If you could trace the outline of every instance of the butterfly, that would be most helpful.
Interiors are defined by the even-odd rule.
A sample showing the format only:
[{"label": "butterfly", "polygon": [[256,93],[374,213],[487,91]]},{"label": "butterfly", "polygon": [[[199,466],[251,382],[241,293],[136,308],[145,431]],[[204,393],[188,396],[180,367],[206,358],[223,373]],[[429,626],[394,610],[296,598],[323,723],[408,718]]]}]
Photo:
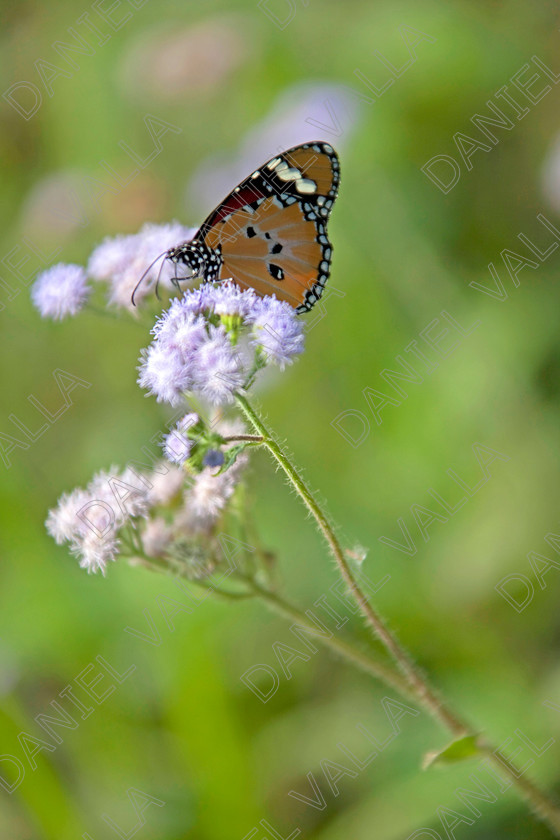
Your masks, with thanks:
[{"label": "butterfly", "polygon": [[[199,276],[205,282],[214,282],[231,278],[243,289],[251,288],[260,296],[274,294],[278,299],[287,301],[299,314],[309,311],[321,296],[330,273],[332,246],[327,236],[327,222],[338,191],[340,176],[339,158],[331,145],[321,142],[312,142],[299,145],[279,154],[254,171],[231,192],[206,219],[191,241],[168,250],[165,257],[175,265],[177,282]],[[180,267],[185,276],[177,276]]]}]

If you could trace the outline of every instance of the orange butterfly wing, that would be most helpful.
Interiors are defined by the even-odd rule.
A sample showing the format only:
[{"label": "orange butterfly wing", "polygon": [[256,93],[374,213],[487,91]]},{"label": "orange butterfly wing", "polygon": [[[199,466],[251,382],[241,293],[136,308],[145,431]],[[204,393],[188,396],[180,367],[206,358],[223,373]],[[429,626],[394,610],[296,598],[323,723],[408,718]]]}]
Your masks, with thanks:
[{"label": "orange butterfly wing", "polygon": [[220,253],[222,261],[217,280],[231,277],[243,288],[252,288],[261,295],[274,293],[279,299],[286,300],[300,312],[308,311],[320,297],[329,275],[333,248],[327,237],[326,224],[338,191],[339,177],[339,159],[330,144],[312,143],[295,147],[272,159],[242,182],[206,220],[197,236],[207,247]]}]

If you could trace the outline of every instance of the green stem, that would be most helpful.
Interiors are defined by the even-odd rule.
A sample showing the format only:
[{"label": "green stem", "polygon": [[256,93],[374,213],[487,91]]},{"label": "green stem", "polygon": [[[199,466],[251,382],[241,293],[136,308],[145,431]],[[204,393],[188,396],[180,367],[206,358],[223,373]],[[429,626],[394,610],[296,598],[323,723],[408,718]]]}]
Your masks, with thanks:
[{"label": "green stem", "polygon": [[485,756],[486,760],[494,766],[499,774],[508,779],[515,788],[521,798],[525,801],[536,816],[549,826],[555,836],[560,837],[560,805],[553,799],[543,792],[510,760],[501,754],[497,755],[498,750],[484,739],[479,737],[477,744],[479,752]]},{"label": "green stem", "polygon": [[248,584],[259,599],[272,611],[286,619],[296,622],[314,634],[318,642],[360,669],[392,688],[400,694],[407,696],[412,699],[413,696],[404,678],[397,672],[382,663],[373,660],[351,644],[333,635],[329,637],[320,634],[315,623],[303,612],[277,594],[262,586],[252,579]]},{"label": "green stem", "polygon": [[375,636],[379,639],[402,673],[411,691],[427,710],[433,716],[456,737],[462,737],[470,733],[469,727],[450,711],[417,668],[409,655],[389,629],[381,617],[373,607],[359,585],[348,563],[342,547],[331,524],[302,478],[244,396],[237,394],[236,398],[243,412],[254,428],[263,438],[263,444],[286,474],[290,482],[310,512],[327,543],[341,575]]},{"label": "green stem", "polygon": [[[330,522],[301,476],[245,397],[237,393],[236,399],[243,413],[256,432],[263,437],[262,445],[266,447],[310,512],[326,542],[344,580],[372,631],[398,666],[403,676],[402,685],[407,695],[411,695],[446,729],[456,738],[475,735],[474,731],[443,701],[372,605],[361,588],[348,563],[343,549]],[[495,748],[482,738],[477,738],[479,753],[485,756],[499,772],[510,780],[522,799],[526,801],[533,812],[546,823],[556,836],[560,838],[560,807],[553,799],[543,792],[510,761],[497,756]],[[272,609],[294,618],[293,608],[287,605],[271,593],[267,593],[265,600]],[[376,663],[365,670],[402,692],[400,679],[397,685],[394,673],[382,673]],[[345,649],[343,655],[360,667],[364,669],[360,654],[351,647],[351,652]],[[338,641],[336,647],[339,653],[343,652]]]},{"label": "green stem", "polygon": [[135,565],[140,566],[149,570],[180,578],[185,580],[194,586],[209,591],[219,599],[231,601],[236,601],[245,600],[255,597],[254,591],[235,591],[219,589],[203,580],[194,579],[185,573],[180,564],[175,564],[163,558],[151,558],[137,553],[129,556],[129,559],[133,561]]},{"label": "green stem", "polygon": [[261,435],[244,435],[240,435],[228,436],[222,439],[227,443],[234,442],[246,442],[257,443],[261,444],[265,442]]}]

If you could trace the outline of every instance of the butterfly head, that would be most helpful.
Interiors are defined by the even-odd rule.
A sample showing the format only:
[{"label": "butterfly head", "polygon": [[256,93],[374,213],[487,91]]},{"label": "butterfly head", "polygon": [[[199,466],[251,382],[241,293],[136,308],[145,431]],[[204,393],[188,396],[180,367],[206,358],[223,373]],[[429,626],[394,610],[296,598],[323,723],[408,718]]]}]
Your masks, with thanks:
[{"label": "butterfly head", "polygon": [[189,245],[186,244],[171,248],[165,253],[165,259],[171,262],[174,266],[174,280],[177,284],[181,280],[189,280],[197,276],[196,262],[192,253]]},{"label": "butterfly head", "polygon": [[[190,242],[168,250],[165,257],[175,265],[175,279],[180,280],[188,280],[199,277],[209,282],[217,279],[222,263],[220,248],[214,250],[195,238]],[[180,271],[181,276],[177,276]]]}]

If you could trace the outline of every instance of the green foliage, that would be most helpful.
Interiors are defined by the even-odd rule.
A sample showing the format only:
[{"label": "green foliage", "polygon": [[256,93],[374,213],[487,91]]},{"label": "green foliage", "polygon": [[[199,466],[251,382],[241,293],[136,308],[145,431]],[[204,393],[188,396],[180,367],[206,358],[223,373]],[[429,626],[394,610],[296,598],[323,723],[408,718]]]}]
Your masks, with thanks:
[{"label": "green foliage", "polygon": [[[399,30],[406,25],[437,39],[416,44],[417,61],[351,122],[341,112],[330,139],[341,152],[342,184],[329,228],[335,251],[326,315],[309,331],[306,353],[289,371],[259,392],[268,424],[284,439],[352,543],[369,547],[363,570],[373,584],[390,575],[376,596],[380,609],[423,667],[480,731],[531,766],[528,772],[551,790],[560,783],[557,743],[537,757],[515,734],[520,729],[534,745],[560,738],[559,579],[554,567],[538,579],[528,553],[557,557],[545,535],[558,532],[560,360],[560,250],[520,273],[516,287],[500,255],[504,249],[530,255],[519,232],[545,250],[554,240],[537,215],[560,227],[543,185],[543,168],[558,133],[557,84],[509,131],[495,127],[498,144],[476,152],[454,188],[445,196],[419,169],[436,154],[458,155],[454,133],[481,136],[470,121],[505,84],[523,101],[510,79],[535,55],[559,73],[555,4],[396,2],[297,2],[294,20],[281,30],[254,1],[125,3],[112,14],[123,26],[113,31],[89,5],[32,1],[7,7],[2,35],[2,91],[23,79],[38,86],[44,101],[29,121],[2,99],[1,177],[2,434],[21,440],[0,485],[0,521],[2,606],[0,752],[22,760],[26,778],[12,796],[1,791],[0,834],[15,840],[115,836],[102,814],[129,832],[137,820],[126,792],[133,787],[167,803],[148,806],[138,840],[240,840],[264,819],[286,838],[298,825],[307,840],[405,840],[423,825],[447,836],[436,811],[443,806],[466,814],[455,790],[471,786],[472,761],[450,764],[440,773],[418,773],[420,758],[444,735],[423,715],[401,721],[402,732],[359,774],[338,743],[363,761],[373,748],[358,724],[383,742],[393,733],[381,706],[386,690],[320,650],[313,654],[283,621],[252,603],[191,602],[171,579],[122,564],[111,567],[106,578],[88,576],[44,533],[43,520],[62,492],[87,482],[95,470],[157,455],[153,439],[169,417],[135,385],[138,352],[150,342],[149,327],[129,316],[118,320],[89,312],[58,325],[41,321],[30,305],[27,282],[41,265],[25,243],[57,260],[84,262],[103,236],[135,231],[147,220],[198,224],[212,208],[186,187],[208,156],[233,155],[290,84],[330,80],[374,97],[355,69],[380,89],[390,76],[374,50],[399,69],[409,58]],[[278,555],[277,578],[299,605],[333,624],[316,601],[328,593],[338,578],[314,529],[263,453],[250,449],[253,520],[264,544]],[[549,838],[509,790],[493,802],[475,801],[483,815],[470,826],[458,826],[457,837]],[[56,713],[51,705],[68,684],[94,711],[74,729],[55,727],[59,744],[33,718]],[[184,49],[171,38],[205,23],[235,35],[236,66],[213,83],[219,58],[201,34]],[[81,69],[53,79],[49,97],[34,62],[67,66],[52,44],[71,40],[70,26],[95,45],[93,55],[67,51]],[[100,656],[126,678],[120,683],[107,672],[95,690],[116,689],[99,704],[75,681]],[[278,673],[278,691],[264,705],[239,678],[259,662]],[[534,590],[531,603],[519,613],[494,587],[512,573],[526,576]],[[161,154],[142,170],[125,149],[145,161],[154,147],[144,119],[149,114],[182,130],[163,135]],[[354,448],[331,421],[351,408],[370,424],[362,443]],[[64,404],[52,372],[61,369],[80,379],[67,410],[52,423],[37,411],[37,401],[54,415]],[[472,489],[485,477],[476,443],[508,456],[487,466],[490,477],[471,496],[450,476],[449,469]],[[33,771],[17,739],[22,730],[57,746],[39,753]],[[334,760],[358,774],[341,777],[336,796],[320,763]],[[279,642],[299,650],[288,680],[273,649]],[[312,800],[311,772],[327,804],[322,811],[288,794],[293,790]],[[111,38],[101,46],[78,19],[86,11]],[[367,388],[394,396],[376,421]],[[422,381],[393,378],[397,391],[381,372],[404,371],[402,359],[414,367]],[[175,79],[173,57],[195,55],[186,82]],[[470,284],[493,289],[492,262],[508,295],[503,301]],[[360,621],[353,616],[338,632],[367,641]],[[14,415],[36,439],[29,440],[9,417]],[[0,765],[0,773],[13,780],[16,766]],[[429,342],[448,328],[438,347]],[[326,105],[322,123],[333,124]]]}]

